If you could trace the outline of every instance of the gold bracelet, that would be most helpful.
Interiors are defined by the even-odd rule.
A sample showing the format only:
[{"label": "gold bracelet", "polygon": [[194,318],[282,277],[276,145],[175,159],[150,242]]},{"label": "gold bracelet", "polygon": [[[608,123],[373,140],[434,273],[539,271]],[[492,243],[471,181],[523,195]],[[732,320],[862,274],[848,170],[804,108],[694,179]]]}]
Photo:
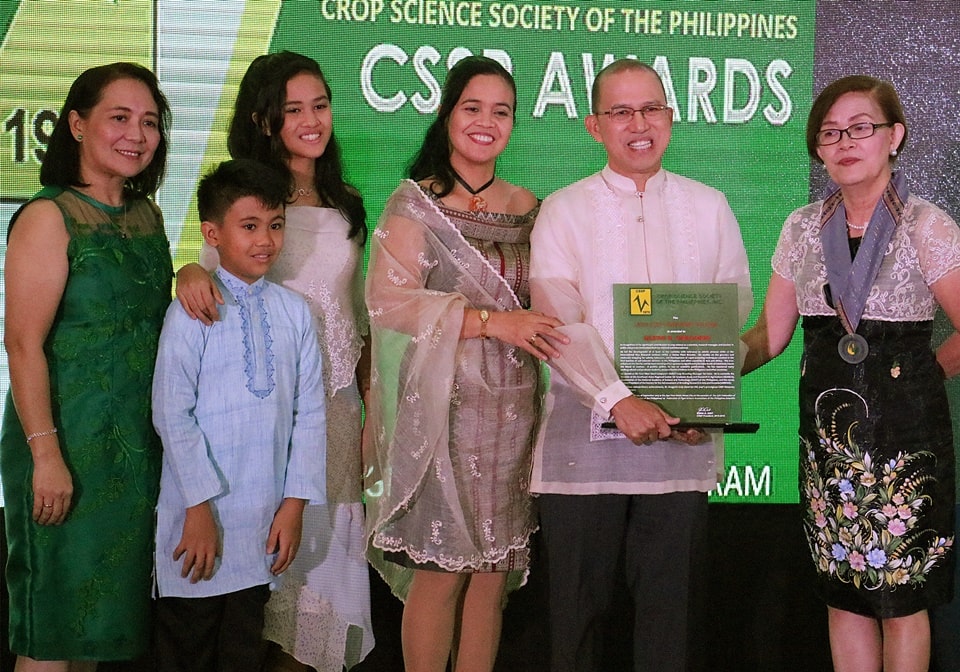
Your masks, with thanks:
[{"label": "gold bracelet", "polygon": [[26,442],[29,444],[33,439],[45,436],[55,435],[59,430],[55,427],[50,430],[32,433],[26,436]]},{"label": "gold bracelet", "polygon": [[481,339],[487,339],[487,329],[488,321],[490,317],[490,313],[485,309],[481,309],[479,312],[479,317],[481,325],[480,328],[480,335],[479,333]]}]

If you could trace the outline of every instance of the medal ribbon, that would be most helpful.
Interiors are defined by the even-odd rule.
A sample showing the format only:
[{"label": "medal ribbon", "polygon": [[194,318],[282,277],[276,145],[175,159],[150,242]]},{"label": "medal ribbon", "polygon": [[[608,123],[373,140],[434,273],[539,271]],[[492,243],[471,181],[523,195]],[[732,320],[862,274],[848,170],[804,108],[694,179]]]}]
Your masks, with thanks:
[{"label": "medal ribbon", "polygon": [[821,234],[828,281],[838,317],[849,335],[855,333],[862,315],[869,292],[878,274],[882,261],[895,229],[901,218],[908,193],[905,176],[900,172],[894,173],[872,215],[855,258],[851,260],[846,221],[846,214],[841,191],[835,183],[830,183],[821,216]]}]

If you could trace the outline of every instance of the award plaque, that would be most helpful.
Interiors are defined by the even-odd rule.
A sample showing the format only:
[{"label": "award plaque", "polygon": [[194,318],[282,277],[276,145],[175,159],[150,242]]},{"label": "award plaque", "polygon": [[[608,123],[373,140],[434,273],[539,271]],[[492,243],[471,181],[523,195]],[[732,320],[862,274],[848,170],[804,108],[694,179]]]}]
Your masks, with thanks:
[{"label": "award plaque", "polygon": [[719,429],[730,432],[753,432],[758,428],[755,423],[741,423],[738,300],[737,284],[614,284],[614,360],[621,379],[635,395],[658,404],[667,412],[681,419],[681,428]]}]

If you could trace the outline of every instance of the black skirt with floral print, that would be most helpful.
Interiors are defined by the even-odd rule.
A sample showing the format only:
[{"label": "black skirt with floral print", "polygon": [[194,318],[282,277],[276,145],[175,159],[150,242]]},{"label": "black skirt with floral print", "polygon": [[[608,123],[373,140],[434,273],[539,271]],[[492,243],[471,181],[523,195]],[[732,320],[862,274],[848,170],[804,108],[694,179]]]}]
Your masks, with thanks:
[{"label": "black skirt with floral print", "polygon": [[848,364],[839,357],[837,343],[845,333],[837,317],[803,317],[804,343],[800,381],[800,494],[806,536],[818,576],[818,590],[828,606],[868,616],[886,618],[905,616],[951,600],[954,557],[954,454],[950,416],[941,369],[930,347],[932,322],[890,322],[863,320],[856,331],[869,342],[869,356],[859,364]]}]

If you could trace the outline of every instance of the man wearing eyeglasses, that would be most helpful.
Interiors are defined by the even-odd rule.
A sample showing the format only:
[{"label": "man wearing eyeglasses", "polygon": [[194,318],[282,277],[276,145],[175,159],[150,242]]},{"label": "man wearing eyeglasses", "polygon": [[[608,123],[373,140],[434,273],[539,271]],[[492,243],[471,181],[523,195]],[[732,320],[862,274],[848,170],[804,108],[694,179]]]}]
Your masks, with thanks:
[{"label": "man wearing eyeglasses", "polygon": [[640,670],[687,672],[702,663],[694,637],[694,606],[700,606],[706,538],[707,493],[716,483],[722,435],[672,429],[678,420],[653,403],[632,395],[618,377],[612,361],[613,322],[612,287],[613,283],[738,283],[741,326],[753,305],[748,266],[737,222],[722,192],[662,169],[662,158],[670,142],[673,116],[656,70],[635,60],[619,60],[599,72],[592,90],[593,113],[585,119],[587,132],[606,149],[607,165],[600,171],[555,193],[544,201],[531,238],[531,294],[534,308],[563,319],[570,345],[555,344],[562,356],[549,362],[554,369],[543,424],[535,451],[531,490],[538,493],[549,575],[552,672],[605,670],[602,644],[608,618],[623,618],[609,612],[617,588],[625,583],[634,602],[634,668]]}]

